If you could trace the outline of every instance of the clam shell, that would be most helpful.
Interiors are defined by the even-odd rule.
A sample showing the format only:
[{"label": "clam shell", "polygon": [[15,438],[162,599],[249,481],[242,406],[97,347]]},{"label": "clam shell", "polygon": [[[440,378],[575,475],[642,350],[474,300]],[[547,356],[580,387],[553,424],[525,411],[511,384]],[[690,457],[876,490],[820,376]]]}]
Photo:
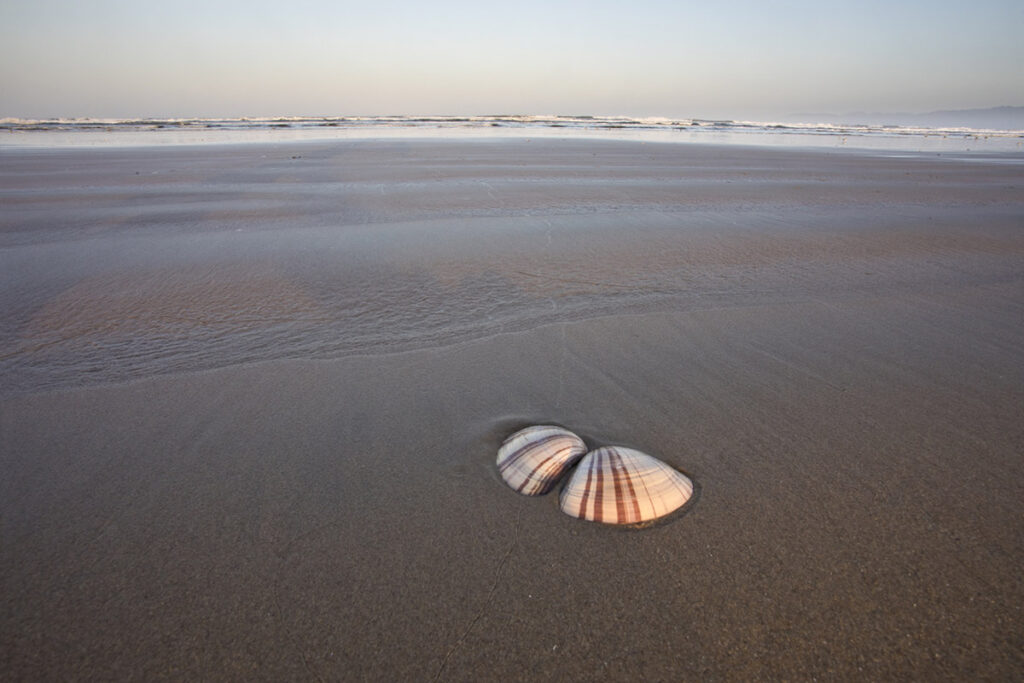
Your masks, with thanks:
[{"label": "clam shell", "polygon": [[615,524],[631,524],[653,520],[668,514],[684,505],[692,496],[693,484],[687,477],[660,460],[635,450],[622,447],[600,447],[587,454],[573,473],[560,495],[560,508],[568,515],[587,520]]},{"label": "clam shell", "polygon": [[587,449],[582,439],[571,432],[557,426],[541,425],[528,427],[513,434],[505,440],[498,452],[497,465],[499,472],[506,483],[518,492],[527,495],[543,495],[555,486],[567,469],[583,456]]}]

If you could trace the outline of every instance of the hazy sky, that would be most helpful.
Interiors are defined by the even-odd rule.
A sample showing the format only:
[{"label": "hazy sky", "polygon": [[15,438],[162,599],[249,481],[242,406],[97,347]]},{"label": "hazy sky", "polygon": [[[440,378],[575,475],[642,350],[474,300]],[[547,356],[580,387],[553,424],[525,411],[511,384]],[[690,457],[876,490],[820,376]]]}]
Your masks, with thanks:
[{"label": "hazy sky", "polygon": [[910,111],[1024,104],[1024,0],[757,1],[605,0],[575,1],[329,0],[0,0],[0,116],[33,117],[107,116],[114,117],[530,113],[647,115],[752,118],[796,112]]}]

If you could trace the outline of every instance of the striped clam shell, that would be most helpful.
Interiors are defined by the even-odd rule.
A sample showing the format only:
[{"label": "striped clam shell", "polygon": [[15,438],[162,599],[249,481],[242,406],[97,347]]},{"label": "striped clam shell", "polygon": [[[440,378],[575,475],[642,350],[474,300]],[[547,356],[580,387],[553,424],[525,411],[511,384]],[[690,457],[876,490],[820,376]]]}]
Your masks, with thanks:
[{"label": "striped clam shell", "polygon": [[668,514],[679,508],[689,500],[693,492],[692,482],[678,471],[657,459],[635,450],[622,447],[601,447],[590,452],[584,457],[562,491],[560,498],[560,508],[568,515],[587,520],[615,524],[632,524],[653,520]]},{"label": "striped clam shell", "polygon": [[527,495],[543,495],[554,487],[567,469],[586,453],[587,448],[582,440],[570,431],[554,426],[542,425],[528,427],[513,434],[505,440],[498,452],[497,465],[499,472],[506,483],[518,492]]}]

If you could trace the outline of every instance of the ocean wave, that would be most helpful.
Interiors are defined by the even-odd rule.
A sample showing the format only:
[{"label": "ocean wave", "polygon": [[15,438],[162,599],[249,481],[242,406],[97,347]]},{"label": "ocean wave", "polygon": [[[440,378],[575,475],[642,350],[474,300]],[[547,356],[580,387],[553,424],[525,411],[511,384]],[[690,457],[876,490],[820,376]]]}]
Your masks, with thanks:
[{"label": "ocean wave", "polygon": [[726,131],[793,132],[802,134],[847,135],[994,135],[1014,137],[1024,136],[1024,130],[1010,130],[957,127],[933,127],[886,125],[841,124],[826,122],[800,123],[773,121],[683,119],[659,117],[648,117],[536,115],[490,115],[486,116],[320,116],[314,117],[292,116],[221,118],[20,118],[13,117],[0,118],[0,130],[16,131],[31,130],[109,130],[210,129],[253,130],[286,126],[295,128],[342,127],[362,128],[373,127],[381,128],[434,126],[443,127],[484,127],[494,124],[532,128],[554,127],[588,129],[635,129],[654,130],[689,129],[714,129]]},{"label": "ocean wave", "polygon": [[719,144],[740,144],[833,147],[944,152],[1020,152],[1024,143],[1024,130],[1004,130],[957,127],[932,128],[916,126],[844,124],[833,122],[798,123],[779,121],[580,115],[497,114],[466,116],[419,115],[363,116],[291,116],[218,118],[0,118],[0,147],[23,146],[120,146],[327,139],[351,137],[523,136],[528,137],[577,136],[664,142],[709,142]]}]

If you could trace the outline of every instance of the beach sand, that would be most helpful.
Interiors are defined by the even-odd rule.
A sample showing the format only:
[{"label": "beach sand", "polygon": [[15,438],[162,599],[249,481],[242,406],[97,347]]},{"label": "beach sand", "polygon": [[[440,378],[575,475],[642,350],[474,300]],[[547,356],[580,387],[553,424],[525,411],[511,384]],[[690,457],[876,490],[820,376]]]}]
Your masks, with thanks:
[{"label": "beach sand", "polygon": [[[156,149],[0,151],[0,278],[2,282],[0,440],[0,666],[6,679],[607,680],[905,679],[1010,680],[1024,676],[1024,164],[1012,157],[977,159],[576,140],[433,141],[396,140]],[[522,498],[501,483],[493,463],[501,439],[528,423],[561,423],[593,445],[620,444],[650,452],[692,476],[700,493],[686,514],[649,530],[622,529],[570,519],[558,510],[556,495]]]}]

